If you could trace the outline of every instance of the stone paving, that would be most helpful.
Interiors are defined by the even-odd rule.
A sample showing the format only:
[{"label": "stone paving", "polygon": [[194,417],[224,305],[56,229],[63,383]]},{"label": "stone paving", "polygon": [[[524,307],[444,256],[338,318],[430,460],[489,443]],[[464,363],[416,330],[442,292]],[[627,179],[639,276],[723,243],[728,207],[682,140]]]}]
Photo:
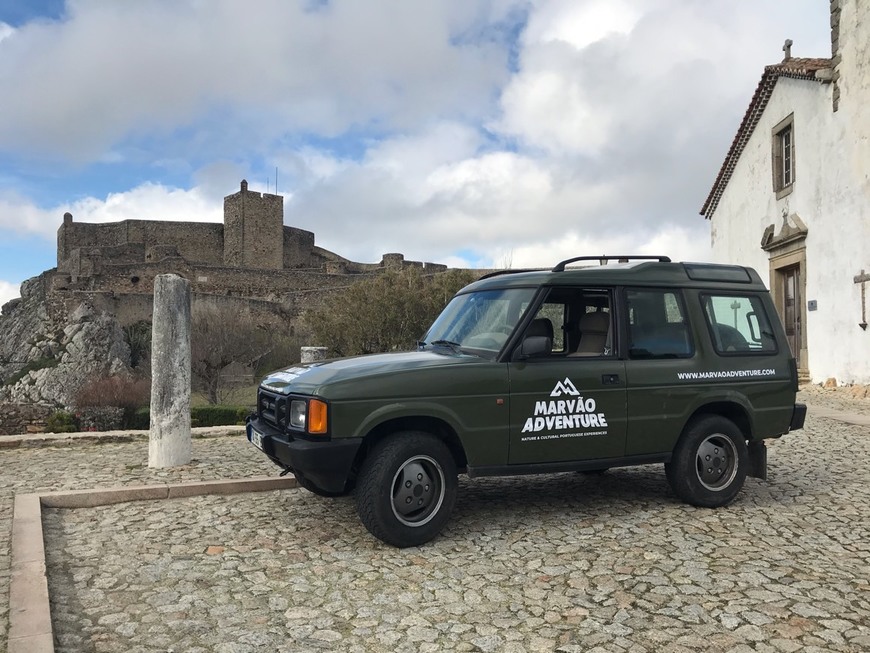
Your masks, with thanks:
[{"label": "stone paving", "polygon": [[[457,510],[441,537],[423,547],[398,551],[371,538],[357,520],[352,498],[322,499],[302,490],[142,502],[74,510],[44,509],[46,551],[57,651],[165,652],[428,651],[870,651],[870,467],[870,429],[818,417],[810,413],[806,429],[770,444],[770,478],[766,483],[750,478],[736,503],[726,509],[704,510],[681,504],[671,496],[661,466],[614,470],[598,478],[575,474],[461,481]],[[194,441],[194,463],[182,469],[157,471],[146,468],[147,442],[3,451],[0,481],[0,651],[8,624],[9,528],[12,493],[270,474],[275,469],[239,437]],[[826,395],[810,392],[812,402],[825,402]]]}]

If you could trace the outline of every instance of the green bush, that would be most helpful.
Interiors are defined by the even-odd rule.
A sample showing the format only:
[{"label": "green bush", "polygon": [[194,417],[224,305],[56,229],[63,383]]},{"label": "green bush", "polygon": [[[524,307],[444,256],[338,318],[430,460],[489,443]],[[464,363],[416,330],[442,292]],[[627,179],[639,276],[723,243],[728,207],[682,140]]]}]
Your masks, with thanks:
[{"label": "green bush", "polygon": [[244,423],[245,418],[250,413],[250,408],[243,406],[221,405],[207,405],[203,406],[192,407],[191,412],[191,420],[192,426],[199,426],[201,427],[210,426],[235,425]]},{"label": "green bush", "polygon": [[[191,425],[195,427],[201,427],[231,425],[238,425],[243,424],[246,418],[251,411],[250,407],[244,406],[220,405],[208,405],[204,406],[195,406],[191,408]],[[150,428],[150,409],[146,407],[136,410],[125,424],[125,428],[141,430],[146,430]]]},{"label": "green bush", "polygon": [[48,432],[59,433],[76,432],[78,428],[75,418],[72,414],[66,411],[61,410],[53,413],[46,419],[46,429]]},{"label": "green bush", "polygon": [[146,407],[142,407],[134,411],[130,417],[126,425],[126,428],[141,430],[148,430],[150,427],[150,408]]},{"label": "green bush", "polygon": [[94,377],[84,384],[77,392],[73,402],[76,409],[80,412],[86,409],[114,407],[122,409],[121,428],[134,428],[132,424],[133,416],[137,410],[150,404],[150,381],[143,378],[139,379],[120,376],[109,376],[107,377]]}]

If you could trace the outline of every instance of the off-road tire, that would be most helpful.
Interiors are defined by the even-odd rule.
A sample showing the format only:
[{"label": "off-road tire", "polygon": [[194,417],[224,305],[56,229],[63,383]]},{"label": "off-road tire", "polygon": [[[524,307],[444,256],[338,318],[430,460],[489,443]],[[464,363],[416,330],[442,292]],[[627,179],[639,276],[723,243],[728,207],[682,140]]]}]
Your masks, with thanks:
[{"label": "off-road tire", "polygon": [[356,491],[357,510],[362,523],[373,536],[388,544],[401,548],[420,545],[434,538],[448,521],[457,497],[457,470],[452,454],[444,442],[429,433],[408,431],[395,433],[376,445],[365,459],[358,477]]},{"label": "off-road tire", "polygon": [[666,475],[673,492],[686,503],[702,507],[718,507],[726,505],[733,501],[743,486],[749,467],[748,450],[744,436],[736,425],[726,418],[715,415],[706,415],[695,419],[687,426],[674,449],[671,461],[665,464]]}]

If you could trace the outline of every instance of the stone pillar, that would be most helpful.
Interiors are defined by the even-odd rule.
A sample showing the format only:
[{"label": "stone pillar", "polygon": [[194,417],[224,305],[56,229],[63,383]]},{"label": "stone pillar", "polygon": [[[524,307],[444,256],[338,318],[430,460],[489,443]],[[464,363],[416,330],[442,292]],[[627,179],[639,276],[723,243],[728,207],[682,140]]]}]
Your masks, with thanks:
[{"label": "stone pillar", "polygon": [[175,274],[162,274],[154,279],[154,299],[152,333],[152,381],[150,413],[149,467],[170,467],[188,464],[191,459],[191,428],[190,424],[191,382],[191,294],[189,281]]},{"label": "stone pillar", "polygon": [[326,357],[328,347],[301,347],[301,363],[312,363],[324,360]]}]

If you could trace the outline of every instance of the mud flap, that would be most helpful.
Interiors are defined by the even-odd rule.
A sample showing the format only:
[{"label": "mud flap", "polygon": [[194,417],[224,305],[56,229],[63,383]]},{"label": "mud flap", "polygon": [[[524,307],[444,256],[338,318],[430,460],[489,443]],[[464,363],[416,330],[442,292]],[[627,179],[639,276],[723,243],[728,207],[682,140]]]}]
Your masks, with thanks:
[{"label": "mud flap", "polygon": [[748,442],[749,464],[747,475],[751,477],[758,478],[762,480],[767,480],[767,451],[766,446],[763,441]]}]

